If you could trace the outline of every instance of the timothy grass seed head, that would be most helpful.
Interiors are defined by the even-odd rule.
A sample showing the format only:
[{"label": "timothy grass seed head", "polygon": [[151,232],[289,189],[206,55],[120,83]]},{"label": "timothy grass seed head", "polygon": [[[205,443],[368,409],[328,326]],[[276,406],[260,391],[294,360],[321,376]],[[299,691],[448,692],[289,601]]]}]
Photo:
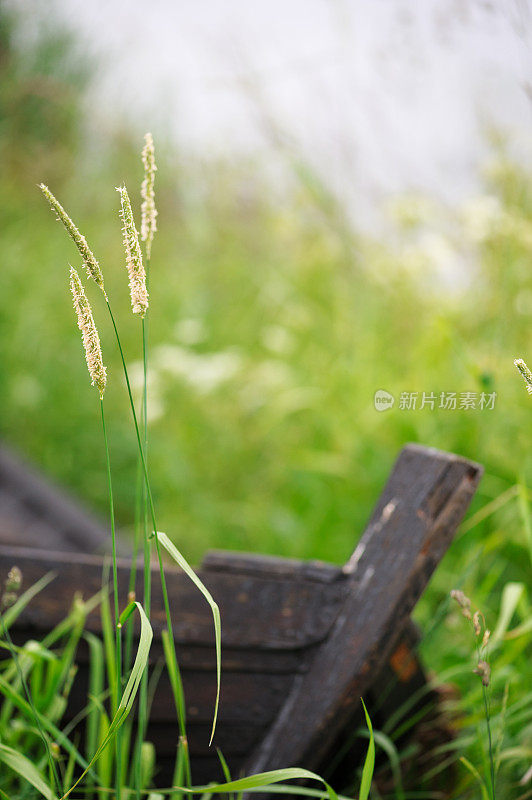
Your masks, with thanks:
[{"label": "timothy grass seed head", "polygon": [[488,662],[484,660],[480,660],[477,665],[473,672],[481,677],[482,684],[486,687],[489,686],[491,677],[491,670],[490,666]]},{"label": "timothy grass seed head", "polygon": [[98,262],[88,245],[86,240],[62,206],[45,184],[41,183],[40,187],[44,195],[50,204],[52,210],[56,212],[59,221],[61,221],[76,245],[82,257],[83,261],[88,277],[93,279],[100,289],[105,293],[103,275]]},{"label": "timothy grass seed head", "polygon": [[532,395],[532,373],[528,367],[523,359],[515,359],[514,364],[520,372],[525,382],[526,388],[528,393]]},{"label": "timothy grass seed head", "polygon": [[141,188],[141,196],[142,200],[141,211],[141,239],[146,242],[146,251],[148,259],[150,258],[152,241],[157,228],[156,220],[157,212],[155,205],[154,183],[156,167],[154,155],[154,145],[151,133],[146,133],[145,138],[145,143],[142,153],[142,160],[144,167],[144,179]]},{"label": "timothy grass seed head", "polygon": [[467,619],[471,620],[471,600],[465,595],[463,591],[459,590],[452,590],[450,593],[451,598],[455,600],[458,604],[462,610],[462,614]]},{"label": "timothy grass seed head", "polygon": [[0,610],[7,609],[16,603],[22,583],[22,573],[18,566],[13,566],[9,571],[4,586],[4,591],[0,599]]},{"label": "timothy grass seed head", "polygon": [[102,399],[105,390],[106,382],[106,369],[103,364],[100,342],[97,329],[94,322],[92,310],[77,271],[70,266],[70,287],[72,294],[74,307],[77,317],[78,326],[82,334],[82,339],[85,352],[87,365],[92,384],[96,386]]},{"label": "timothy grass seed head", "polygon": [[123,225],[123,240],[126,257],[126,265],[128,273],[132,308],[134,314],[144,317],[148,308],[149,302],[146,284],[146,275],[143,263],[141,249],[137,230],[135,225],[130,201],[126,186],[116,187],[120,195],[121,205],[120,215]]}]

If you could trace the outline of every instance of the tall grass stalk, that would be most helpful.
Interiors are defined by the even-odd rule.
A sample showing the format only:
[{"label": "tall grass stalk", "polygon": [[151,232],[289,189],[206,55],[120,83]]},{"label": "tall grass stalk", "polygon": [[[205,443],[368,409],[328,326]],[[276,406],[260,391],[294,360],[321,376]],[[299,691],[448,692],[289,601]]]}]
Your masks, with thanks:
[{"label": "tall grass stalk", "polygon": [[[166,643],[167,665],[173,687],[180,732],[177,760],[184,768],[187,785],[191,783],[181,678],[179,672],[161,546],[161,542],[171,555],[205,596],[211,607],[214,622],[217,658],[217,688],[211,742],[214,734],[219,704],[221,660],[220,655],[221,632],[219,610],[212,597],[182,555],[166,536],[158,531],[147,465],[148,436],[147,427],[147,401],[148,339],[145,318],[148,307],[148,295],[140,245],[127,190],[123,187],[119,188],[125,249],[133,313],[141,316],[144,384],[142,406],[142,435],[139,425],[123,349],[116,322],[104,285],[101,270],[86,241],[63,208],[45,186],[41,184],[41,189],[80,251],[89,277],[93,278],[103,293],[120,354],[134,426],[141,469],[144,567],[144,609],[137,603],[142,619],[149,619],[151,608],[151,583],[150,540],[154,537],[166,620]],[[116,538],[110,460],[103,402],[106,379],[106,371],[102,361],[100,344],[91,309],[77,272],[71,267],[70,283],[90,376],[100,393],[102,426],[105,445],[112,535],[115,620],[115,663],[113,673],[114,717],[109,729],[116,741],[116,795],[119,799],[122,782],[121,769],[122,761],[120,727],[125,716],[125,696],[122,692],[122,651],[121,628],[131,614],[119,616]],[[143,183],[143,228],[148,270],[156,215],[153,191],[153,178],[156,167],[153,158],[153,142],[150,135],[143,158],[150,181]],[[147,653],[143,668],[137,658],[133,670],[138,676],[141,687],[138,717],[137,758],[138,763],[147,722]],[[136,792],[139,799],[142,791],[142,775],[136,770]],[[130,579],[130,589],[135,580],[133,570]],[[153,532],[149,533],[148,520],[152,521]],[[128,655],[132,649],[130,637]]]},{"label": "tall grass stalk", "polygon": [[[109,300],[105,299],[113,327],[120,354],[136,436],[138,450],[141,462],[147,498],[147,504],[153,528],[153,533],[145,538],[145,543],[149,543],[150,538],[154,538],[155,542],[168,635],[173,658],[172,663],[177,664],[177,658],[165,574],[157,527],[154,504],[147,466],[145,453],[134,403],[129,376],[119,333]],[[217,680],[218,685],[213,725],[211,736],[211,741],[214,734],[219,698],[219,668]],[[190,576],[194,573],[191,568],[179,552],[180,564]],[[205,596],[211,597],[199,579],[196,579],[195,583]],[[146,722],[143,715],[141,719],[142,703],[139,708],[139,727]],[[174,675],[174,679],[180,682],[180,675]],[[149,551],[148,553],[148,566],[149,564]],[[188,759],[188,747],[186,751]]]},{"label": "tall grass stalk", "polygon": [[[151,576],[150,547],[148,535],[148,506],[147,485],[144,479],[141,484],[141,501],[143,537],[144,583],[143,593],[145,607],[149,610],[151,606]],[[148,677],[146,673],[142,678],[140,690],[140,706],[143,710],[142,719],[139,713],[139,717],[136,746],[136,763],[135,786],[137,794],[137,800],[140,800],[142,776],[141,769],[141,753],[147,719],[146,711],[147,705]],[[144,454],[147,464],[148,451],[147,387],[147,319],[145,314],[141,319],[142,333],[142,346],[143,380],[141,419],[143,435]],[[149,256],[146,260],[146,283],[149,284],[149,273],[150,261]]]},{"label": "tall grass stalk", "polygon": [[[146,291],[149,297],[151,251],[154,235],[157,229],[156,223],[157,211],[155,205],[154,183],[156,170],[153,137],[148,132],[145,137],[145,145],[141,155],[144,168],[144,178],[141,188],[141,238],[144,244]],[[168,631],[166,631],[165,648],[166,659],[174,696],[180,734],[176,756],[176,770],[180,764],[184,774],[186,787],[191,787],[190,762],[186,732],[185,709],[184,697],[174,643],[168,642]],[[145,460],[148,465],[148,361],[149,305],[141,317],[142,339],[142,353],[143,375],[141,419]],[[146,482],[142,482],[142,501],[144,540],[144,603],[150,607],[151,583],[150,554],[148,538],[148,503]],[[139,755],[144,733],[140,728],[137,745]],[[141,684],[141,692],[146,692],[145,687]]]},{"label": "tall grass stalk", "polygon": [[[101,396],[100,401],[102,428],[104,441],[107,473],[112,544],[113,593],[114,599],[114,627],[116,670],[116,685],[115,706],[112,713],[115,714],[121,701],[122,693],[122,644],[121,627],[119,623],[120,615],[118,593],[117,550],[113,492],[109,448],[105,418],[103,396]],[[122,751],[122,731],[118,729],[115,741],[116,763],[116,799],[121,800],[122,777],[121,773],[123,756]]]}]

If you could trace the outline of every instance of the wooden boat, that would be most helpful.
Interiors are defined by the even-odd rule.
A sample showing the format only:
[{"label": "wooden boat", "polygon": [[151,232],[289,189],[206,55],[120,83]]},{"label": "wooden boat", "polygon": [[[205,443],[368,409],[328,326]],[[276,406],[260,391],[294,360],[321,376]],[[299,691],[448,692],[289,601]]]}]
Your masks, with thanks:
[{"label": "wooden boat", "polygon": [[[361,721],[361,696],[366,700],[376,727],[407,701],[427,704],[426,677],[415,651],[417,635],[409,616],[451,540],[477,487],[483,469],[476,464],[458,456],[410,444],[401,451],[365,531],[344,567],[313,561],[299,561],[230,552],[208,552],[198,572],[220,606],[222,622],[222,688],[219,720],[214,744],[222,750],[233,775],[299,765],[320,772],[338,786],[344,785],[366,744],[354,735]],[[95,555],[109,539],[106,531],[57,490],[6,452],[0,449],[0,576],[16,563],[22,571],[26,588],[51,570],[56,576],[17,620],[16,638],[39,638],[65,617],[77,591],[87,600],[101,589],[104,555]],[[180,570],[169,566],[166,572],[178,654],[187,700],[187,724],[194,784],[222,779],[217,753],[208,744],[216,689],[214,639],[211,613],[202,596]],[[155,693],[148,737],[156,745],[159,766],[158,785],[170,785],[178,735],[169,681],[163,671]],[[158,573],[154,565],[151,621],[154,629],[151,663],[162,658],[161,634],[164,618]],[[78,671],[66,717],[72,717],[86,702],[88,653],[81,646],[77,657]],[[130,560],[122,559],[118,568],[122,604],[126,603]],[[97,634],[102,631],[99,610],[90,613],[86,627]]]}]

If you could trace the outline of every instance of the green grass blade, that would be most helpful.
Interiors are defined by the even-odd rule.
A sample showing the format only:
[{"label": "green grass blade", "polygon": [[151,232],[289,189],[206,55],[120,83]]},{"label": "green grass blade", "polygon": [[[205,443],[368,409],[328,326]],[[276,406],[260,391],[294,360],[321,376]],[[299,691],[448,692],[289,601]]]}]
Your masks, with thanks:
[{"label": "green grass blade", "polygon": [[364,710],[367,725],[369,732],[370,738],[367,752],[363,768],[362,776],[359,795],[359,800],[368,800],[374,770],[375,760],[375,745],[372,724],[364,702],[365,701],[361,700]]},{"label": "green grass blade", "polygon": [[232,778],[228,765],[226,761],[220,748],[216,748],[217,753],[226,782],[231,782]]},{"label": "green grass blade", "polygon": [[162,641],[165,658],[170,681],[179,722],[181,735],[185,735],[186,723],[186,710],[184,692],[179,667],[175,655],[175,650],[170,644],[168,630],[162,630]]},{"label": "green grass blade", "polygon": [[5,745],[0,744],[0,760],[8,767],[19,775],[26,781],[32,785],[47,800],[58,800],[56,795],[31,761],[20,753]]},{"label": "green grass blade", "polygon": [[[73,753],[79,765],[84,768],[88,768],[88,763],[62,731],[37,710],[38,719],[42,726],[60,746],[70,754]],[[28,701],[23,697],[14,689],[0,676],[0,692],[9,700],[26,716],[28,720],[33,720],[35,714]]]},{"label": "green grass blade", "polygon": [[527,488],[523,477],[519,484],[519,508],[522,521],[531,562],[532,562],[532,535],[531,512]]},{"label": "green grass blade", "polygon": [[266,772],[220,784],[212,784],[208,786],[193,787],[192,789],[183,789],[184,792],[196,794],[207,792],[214,794],[225,794],[253,789],[268,787],[269,785],[279,783],[288,780],[296,779],[315,780],[323,784],[330,800],[338,800],[338,796],[330,786],[318,775],[308,770],[301,768],[285,768]]},{"label": "green grass blade", "polygon": [[115,714],[118,707],[117,685],[116,678],[117,677],[115,648],[114,625],[112,619],[109,596],[104,592],[102,599],[100,610],[101,610],[101,617],[105,662],[107,670],[107,676],[108,684],[111,690],[112,709]]},{"label": "green grass blade", "polygon": [[487,789],[485,783],[480,774],[476,768],[468,759],[464,757],[460,757],[460,762],[464,764],[464,765],[474,777],[480,786],[483,800],[489,800],[488,790]]},{"label": "green grass blade", "polygon": [[74,778],[74,773],[75,765],[76,761],[74,752],[70,752],[64,773],[63,780],[63,792],[70,783],[71,783]]},{"label": "green grass blade", "polygon": [[[401,763],[400,757],[397,748],[392,740],[385,734],[379,731],[373,731],[374,742],[378,746],[385,752],[388,758],[394,779],[395,800],[404,800],[405,796],[402,784]],[[362,736],[366,736],[370,738],[370,732],[359,729],[358,733]]]},{"label": "green grass blade", "polygon": [[[96,750],[100,725],[101,712],[99,703],[95,700],[102,694],[104,686],[104,659],[102,642],[95,636],[91,632],[86,632],[85,638],[89,646],[89,682],[88,703],[89,709],[87,715],[85,733],[85,751],[87,758]],[[92,787],[93,783],[91,780],[90,784]]]},{"label": "green grass blade", "polygon": [[162,630],[162,637],[163,648],[178,718],[179,731],[180,733],[176,757],[175,776],[174,784],[181,785],[184,776],[184,782],[187,787],[191,787],[191,769],[186,728],[186,705],[181,675],[176,656],[175,647],[171,644],[168,630]]},{"label": "green grass blade", "polygon": [[152,742],[148,741],[143,741],[141,746],[140,755],[141,790],[150,790],[156,767],[156,755],[155,748]]},{"label": "green grass blade", "polygon": [[[103,799],[107,796],[107,792],[101,791],[101,787],[109,787],[111,783],[113,765],[114,749],[111,747],[103,750],[94,766],[98,774],[98,796]],[[102,708],[99,721],[99,729],[98,733],[100,742],[103,742],[109,734],[110,724],[109,717]]]},{"label": "green grass blade", "polygon": [[140,616],[141,622],[140,640],[132,670],[116,712],[106,733],[103,737],[97,750],[93,756],[87,768],[60,800],[63,800],[72,792],[85,776],[90,768],[97,760],[111,741],[115,738],[117,732],[131,711],[138,689],[142,675],[147,665],[153,634],[151,625],[139,601],[135,603]]},{"label": "green grass blade", "polygon": [[10,626],[14,623],[20,614],[37,594],[45,588],[57,575],[50,571],[37,581],[22,594],[12,607],[7,610],[3,615],[3,626],[5,630],[9,630]]},{"label": "green grass blade", "polygon": [[217,688],[212,728],[209,744],[211,744],[214,736],[218,713],[220,695],[221,677],[221,622],[219,608],[217,604],[210,593],[183,556],[171,541],[165,533],[157,531],[156,535],[158,540],[170,555],[188,576],[201,592],[207,601],[211,609],[214,623],[216,651],[217,681]]},{"label": "green grass blade", "polygon": [[525,583],[509,581],[504,587],[502,594],[499,617],[491,637],[491,642],[492,646],[502,640],[508,629],[511,620],[522,596],[525,591]]}]

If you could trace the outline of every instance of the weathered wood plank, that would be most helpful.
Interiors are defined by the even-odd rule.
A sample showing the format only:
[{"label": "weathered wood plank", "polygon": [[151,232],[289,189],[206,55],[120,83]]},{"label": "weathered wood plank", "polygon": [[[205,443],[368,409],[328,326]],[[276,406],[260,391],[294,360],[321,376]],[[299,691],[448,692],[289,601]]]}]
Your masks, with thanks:
[{"label": "weathered wood plank", "polygon": [[221,572],[225,574],[234,574],[256,576],[266,576],[287,580],[301,580],[322,583],[332,583],[342,578],[342,569],[332,564],[316,560],[308,561],[238,552],[213,550],[207,553],[202,563],[202,569],[206,571]]},{"label": "weathered wood plank", "polygon": [[317,769],[326,757],[331,743],[353,713],[378,671],[393,651],[410,614],[437,564],[445,552],[478,484],[482,470],[478,465],[460,457],[411,444],[403,449],[361,540],[343,571],[350,577],[351,590],[327,640],[318,650],[308,672],[295,678],[291,693],[270,730],[246,765],[247,773],[301,764]]},{"label": "weathered wood plank", "polygon": [[2,445],[0,451],[0,543],[7,545],[24,545],[73,552],[104,552],[109,550],[109,538],[104,526],[86,512],[64,492],[47,480]]},{"label": "weathered wood plank", "polygon": [[[327,636],[341,605],[347,586],[345,579],[332,584],[255,576],[199,571],[200,576],[218,602],[221,611],[224,647],[265,650],[290,650],[309,647],[322,641]],[[20,623],[43,629],[53,626],[63,619],[75,592],[81,592],[85,600],[98,593],[102,583],[103,560],[99,557],[76,554],[48,553],[37,550],[0,547],[0,570],[6,573],[15,562],[22,570],[25,588],[48,572],[56,573],[54,580],[39,596],[39,600],[29,605],[20,618]],[[212,618],[206,602],[187,576],[178,569],[169,566],[165,571],[171,604],[175,611],[174,631],[177,641],[212,647],[214,639]],[[166,624],[157,565],[152,565],[153,594],[151,620],[154,633],[158,636]],[[129,574],[129,562],[120,560],[118,573],[121,602],[125,606]],[[100,631],[100,616],[97,610],[88,615],[88,630]],[[141,573],[139,569],[137,591],[142,598]]]}]

